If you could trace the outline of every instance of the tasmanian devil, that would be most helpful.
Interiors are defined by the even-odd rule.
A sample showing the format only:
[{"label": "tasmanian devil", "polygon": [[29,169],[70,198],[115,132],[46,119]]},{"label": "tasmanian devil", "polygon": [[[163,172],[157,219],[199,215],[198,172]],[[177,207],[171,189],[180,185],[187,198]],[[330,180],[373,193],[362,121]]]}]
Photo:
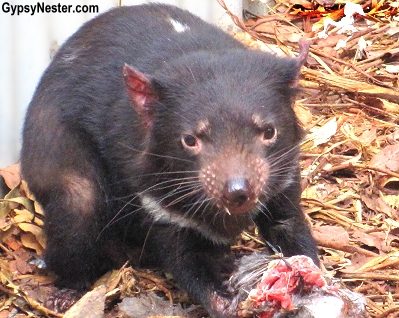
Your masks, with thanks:
[{"label": "tasmanian devil", "polygon": [[186,11],[168,5],[149,4],[137,6],[115,8],[86,23],[62,46],[43,75],[29,106],[24,127],[21,157],[22,173],[34,195],[45,211],[47,243],[45,259],[48,268],[57,274],[59,286],[83,290],[114,264],[115,255],[126,248],[141,250],[132,260],[146,266],[155,265],[172,274],[180,286],[204,305],[212,316],[223,317],[235,314],[227,311],[230,296],[224,292],[221,271],[226,269],[230,245],[243,229],[254,222],[266,241],[280,248],[284,255],[304,254],[317,261],[315,242],[299,205],[300,183],[298,160],[299,146],[302,133],[292,109],[299,70],[307,55],[307,46],[303,45],[298,58],[279,58],[271,54],[249,49],[229,35]]}]

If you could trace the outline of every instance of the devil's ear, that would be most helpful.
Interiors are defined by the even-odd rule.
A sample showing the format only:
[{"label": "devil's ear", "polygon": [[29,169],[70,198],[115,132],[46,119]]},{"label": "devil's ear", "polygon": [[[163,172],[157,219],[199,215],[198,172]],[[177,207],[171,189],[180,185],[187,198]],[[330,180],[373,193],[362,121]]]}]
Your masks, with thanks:
[{"label": "devil's ear", "polygon": [[310,44],[309,42],[303,39],[300,39],[298,43],[299,47],[299,55],[294,59],[298,62],[297,63],[298,70],[305,64],[308,56]]},{"label": "devil's ear", "polygon": [[125,64],[123,68],[123,74],[128,94],[134,106],[135,111],[136,111],[140,118],[142,123],[145,128],[151,128],[153,121],[153,110],[151,106],[155,104],[153,103],[158,100],[158,97],[154,90],[153,86],[150,80],[146,75],[135,69],[127,64]]},{"label": "devil's ear", "polygon": [[297,87],[298,85],[298,79],[300,74],[300,70],[302,66],[306,63],[308,55],[310,44],[308,41],[302,39],[298,41],[299,49],[299,54],[295,59],[294,57],[295,63],[295,70],[296,77],[294,80],[290,81],[289,85],[292,87]]}]

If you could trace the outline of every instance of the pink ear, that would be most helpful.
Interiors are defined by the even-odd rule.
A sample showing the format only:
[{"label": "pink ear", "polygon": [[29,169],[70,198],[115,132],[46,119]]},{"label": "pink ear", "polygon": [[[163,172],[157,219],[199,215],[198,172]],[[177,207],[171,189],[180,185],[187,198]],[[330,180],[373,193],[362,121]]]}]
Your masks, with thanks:
[{"label": "pink ear", "polygon": [[146,75],[140,72],[129,65],[125,64],[123,68],[123,73],[128,93],[133,103],[134,107],[136,111],[140,117],[143,124],[145,128],[149,128],[152,126],[153,118],[153,112],[150,106],[153,102],[157,100],[157,96],[153,90],[152,84]]},{"label": "pink ear", "polygon": [[310,44],[309,42],[303,39],[300,39],[298,43],[299,47],[299,55],[295,58],[296,64],[296,71],[297,75],[296,79],[290,82],[289,86],[293,87],[297,87],[298,85],[298,80],[301,67],[305,64],[308,56]]},{"label": "pink ear", "polygon": [[308,56],[310,44],[309,42],[303,39],[300,39],[298,43],[299,47],[299,54],[296,58],[298,69],[303,66],[306,62]]}]

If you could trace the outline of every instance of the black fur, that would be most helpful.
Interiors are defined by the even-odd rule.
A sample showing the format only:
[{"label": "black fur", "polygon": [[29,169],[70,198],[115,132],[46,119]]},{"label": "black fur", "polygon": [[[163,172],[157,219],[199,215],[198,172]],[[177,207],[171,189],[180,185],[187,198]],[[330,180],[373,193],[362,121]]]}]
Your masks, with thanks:
[{"label": "black fur", "polygon": [[[153,4],[131,7],[115,8],[87,23],[62,46],[40,81],[27,113],[23,134],[23,144],[21,156],[22,174],[39,203],[43,206],[46,216],[45,230],[47,235],[46,263],[59,277],[59,285],[78,289],[87,288],[96,278],[114,265],[115,254],[125,246],[141,248],[138,258],[143,265],[156,265],[173,274],[180,285],[199,301],[215,316],[228,316],[228,296],[223,294],[221,270],[226,268],[225,256],[229,254],[229,243],[254,219],[265,239],[280,247],[284,255],[305,254],[317,260],[315,243],[299,206],[300,188],[298,162],[298,148],[301,132],[291,107],[295,93],[293,85],[297,78],[300,65],[297,60],[277,58],[268,54],[248,49],[228,35],[187,12],[171,6]],[[250,213],[228,215],[209,200],[197,175],[208,161],[230,144],[236,145],[244,153],[254,153],[270,163],[270,176],[256,209]],[[146,194],[156,199],[156,204],[203,228],[200,232],[193,227],[180,227],[178,222],[154,221],[148,206],[143,208],[142,199]],[[192,134],[203,119],[209,121],[210,132],[200,137],[205,149],[199,156],[182,147],[182,134]],[[252,126],[254,113],[275,126],[278,132],[276,141],[268,147],[256,142],[260,132]],[[125,62],[140,72],[130,76],[135,80],[143,77],[150,82],[140,82],[138,89],[145,87],[145,92],[129,91],[126,87],[123,72]],[[184,32],[177,32],[171,23],[171,18],[187,28]],[[138,100],[144,96],[140,109]]]}]

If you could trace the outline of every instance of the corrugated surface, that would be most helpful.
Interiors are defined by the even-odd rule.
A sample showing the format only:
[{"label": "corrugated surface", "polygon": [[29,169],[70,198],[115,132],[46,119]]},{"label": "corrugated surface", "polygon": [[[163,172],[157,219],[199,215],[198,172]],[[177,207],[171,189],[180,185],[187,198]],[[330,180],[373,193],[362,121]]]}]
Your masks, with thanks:
[{"label": "corrugated surface", "polygon": [[[0,16],[0,143],[0,168],[18,161],[21,137],[21,129],[26,108],[42,73],[50,61],[50,57],[55,48],[56,48],[85,21],[96,15],[95,14],[73,13],[37,13],[33,15],[29,13],[23,13],[19,15],[3,12],[9,8],[5,3],[1,1]],[[163,0],[162,2],[173,4],[185,8],[211,22],[218,22],[223,12],[216,0]],[[119,0],[104,0],[100,1],[82,0],[45,0],[45,5],[84,5],[97,4],[101,12],[119,4]],[[226,3],[237,12],[241,11],[241,0],[227,0]],[[24,0],[11,0],[7,2],[13,5],[24,5],[36,4],[36,1]],[[146,3],[151,1],[127,0],[121,1],[123,5]]]}]

